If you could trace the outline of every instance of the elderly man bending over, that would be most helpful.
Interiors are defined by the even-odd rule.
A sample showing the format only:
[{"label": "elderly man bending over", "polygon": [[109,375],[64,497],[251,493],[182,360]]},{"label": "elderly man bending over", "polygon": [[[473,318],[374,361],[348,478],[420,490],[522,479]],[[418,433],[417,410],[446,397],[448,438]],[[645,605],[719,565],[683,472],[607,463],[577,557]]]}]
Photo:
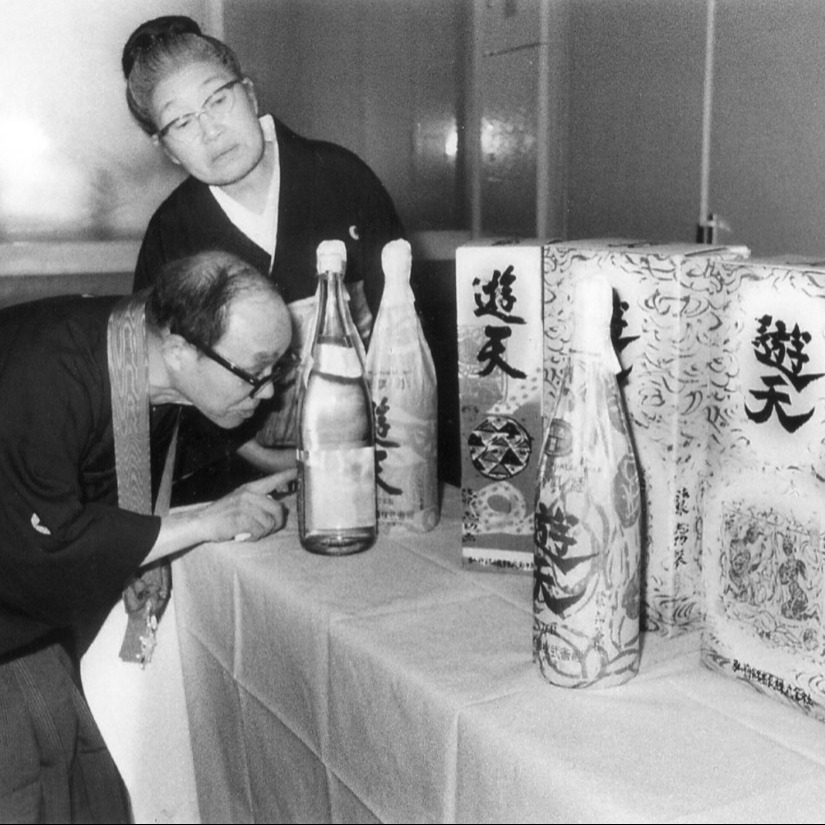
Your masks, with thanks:
[{"label": "elderly man bending over", "polygon": [[55,298],[0,310],[0,821],[49,821],[128,822],[128,804],[122,783],[79,688],[78,661],[83,645],[135,575],[170,555],[199,544],[239,537],[255,540],[283,527],[286,510],[267,494],[295,475],[288,471],[251,482],[216,501],[181,513],[167,514],[179,406],[192,405],[221,428],[235,428],[252,416],[262,399],[272,398],[291,338],[290,316],[277,290],[258,271],[226,252],[207,252],[166,265],[151,292],[123,298]]}]

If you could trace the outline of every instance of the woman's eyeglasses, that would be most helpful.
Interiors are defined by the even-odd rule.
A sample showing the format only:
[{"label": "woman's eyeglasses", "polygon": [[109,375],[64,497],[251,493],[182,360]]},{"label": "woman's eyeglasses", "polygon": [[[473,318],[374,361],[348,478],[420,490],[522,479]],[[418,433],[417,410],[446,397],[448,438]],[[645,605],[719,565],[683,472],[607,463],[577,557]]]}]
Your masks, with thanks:
[{"label": "woman's eyeglasses", "polygon": [[198,111],[187,113],[176,118],[161,128],[155,133],[155,137],[159,139],[168,138],[185,143],[194,142],[201,134],[200,120],[204,115],[208,115],[212,120],[220,121],[226,118],[233,109],[235,101],[235,87],[246,82],[242,79],[234,79],[218,88],[207,97]]}]

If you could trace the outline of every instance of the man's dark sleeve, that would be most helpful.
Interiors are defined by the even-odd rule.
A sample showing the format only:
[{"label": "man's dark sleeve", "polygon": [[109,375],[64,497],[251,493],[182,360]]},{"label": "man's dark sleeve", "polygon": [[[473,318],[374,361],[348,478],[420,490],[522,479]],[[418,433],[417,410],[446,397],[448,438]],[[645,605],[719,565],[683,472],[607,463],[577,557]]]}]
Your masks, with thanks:
[{"label": "man's dark sleeve", "polygon": [[112,437],[108,401],[100,396],[108,383],[82,359],[73,358],[72,341],[66,341],[65,352],[51,348],[16,358],[11,354],[0,366],[0,653],[53,630],[70,627],[116,602],[127,579],[134,574],[156,541],[160,528],[160,519],[131,513],[117,508],[113,459],[89,463],[86,458]]}]

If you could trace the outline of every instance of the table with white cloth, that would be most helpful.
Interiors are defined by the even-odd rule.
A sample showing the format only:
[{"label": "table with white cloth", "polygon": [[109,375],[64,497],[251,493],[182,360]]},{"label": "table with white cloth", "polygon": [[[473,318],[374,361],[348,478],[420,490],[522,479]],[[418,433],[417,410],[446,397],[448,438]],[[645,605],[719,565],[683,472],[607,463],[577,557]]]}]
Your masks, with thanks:
[{"label": "table with white cloth", "polygon": [[548,685],[532,660],[532,579],[530,575],[462,569],[459,493],[447,487],[442,522],[432,534],[384,534],[370,551],[338,559],[313,555],[300,548],[293,497],[287,528],[262,542],[205,545],[174,563],[178,626],[201,817],[204,822],[573,822],[788,822],[822,822],[825,815],[825,725],[734,680],[700,666],[697,633],[671,638],[645,634],[640,674],[622,687],[576,691]]}]

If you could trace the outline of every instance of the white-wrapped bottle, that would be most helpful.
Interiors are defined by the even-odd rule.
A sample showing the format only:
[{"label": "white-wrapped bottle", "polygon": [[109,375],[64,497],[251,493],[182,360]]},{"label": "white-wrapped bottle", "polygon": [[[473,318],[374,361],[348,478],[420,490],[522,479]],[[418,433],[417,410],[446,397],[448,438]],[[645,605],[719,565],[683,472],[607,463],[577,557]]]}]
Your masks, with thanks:
[{"label": "white-wrapped bottle", "polygon": [[342,241],[324,241],[317,250],[319,284],[311,352],[302,374],[298,413],[298,509],[300,542],[310,552],[329,555],[345,555],[365,550],[374,543],[377,532],[375,483],[375,445],[371,397],[355,338],[357,333],[350,317],[343,285],[346,251]]},{"label": "white-wrapped bottle", "polygon": [[621,370],[609,337],[613,305],[611,287],[603,275],[580,278],[575,291],[575,324],[568,365],[544,443],[539,475],[535,518],[534,657],[547,681],[563,687],[609,686],[624,683],[638,672],[640,631],[641,494],[637,464],[616,375]]},{"label": "white-wrapped bottle", "polygon": [[416,531],[429,531],[437,525],[440,515],[437,470],[437,383],[434,363],[417,314],[410,282],[412,260],[410,245],[406,240],[400,239],[387,243],[382,252],[385,286],[367,354],[366,370],[373,401],[376,432],[376,480],[379,524],[381,529],[401,528]]}]

